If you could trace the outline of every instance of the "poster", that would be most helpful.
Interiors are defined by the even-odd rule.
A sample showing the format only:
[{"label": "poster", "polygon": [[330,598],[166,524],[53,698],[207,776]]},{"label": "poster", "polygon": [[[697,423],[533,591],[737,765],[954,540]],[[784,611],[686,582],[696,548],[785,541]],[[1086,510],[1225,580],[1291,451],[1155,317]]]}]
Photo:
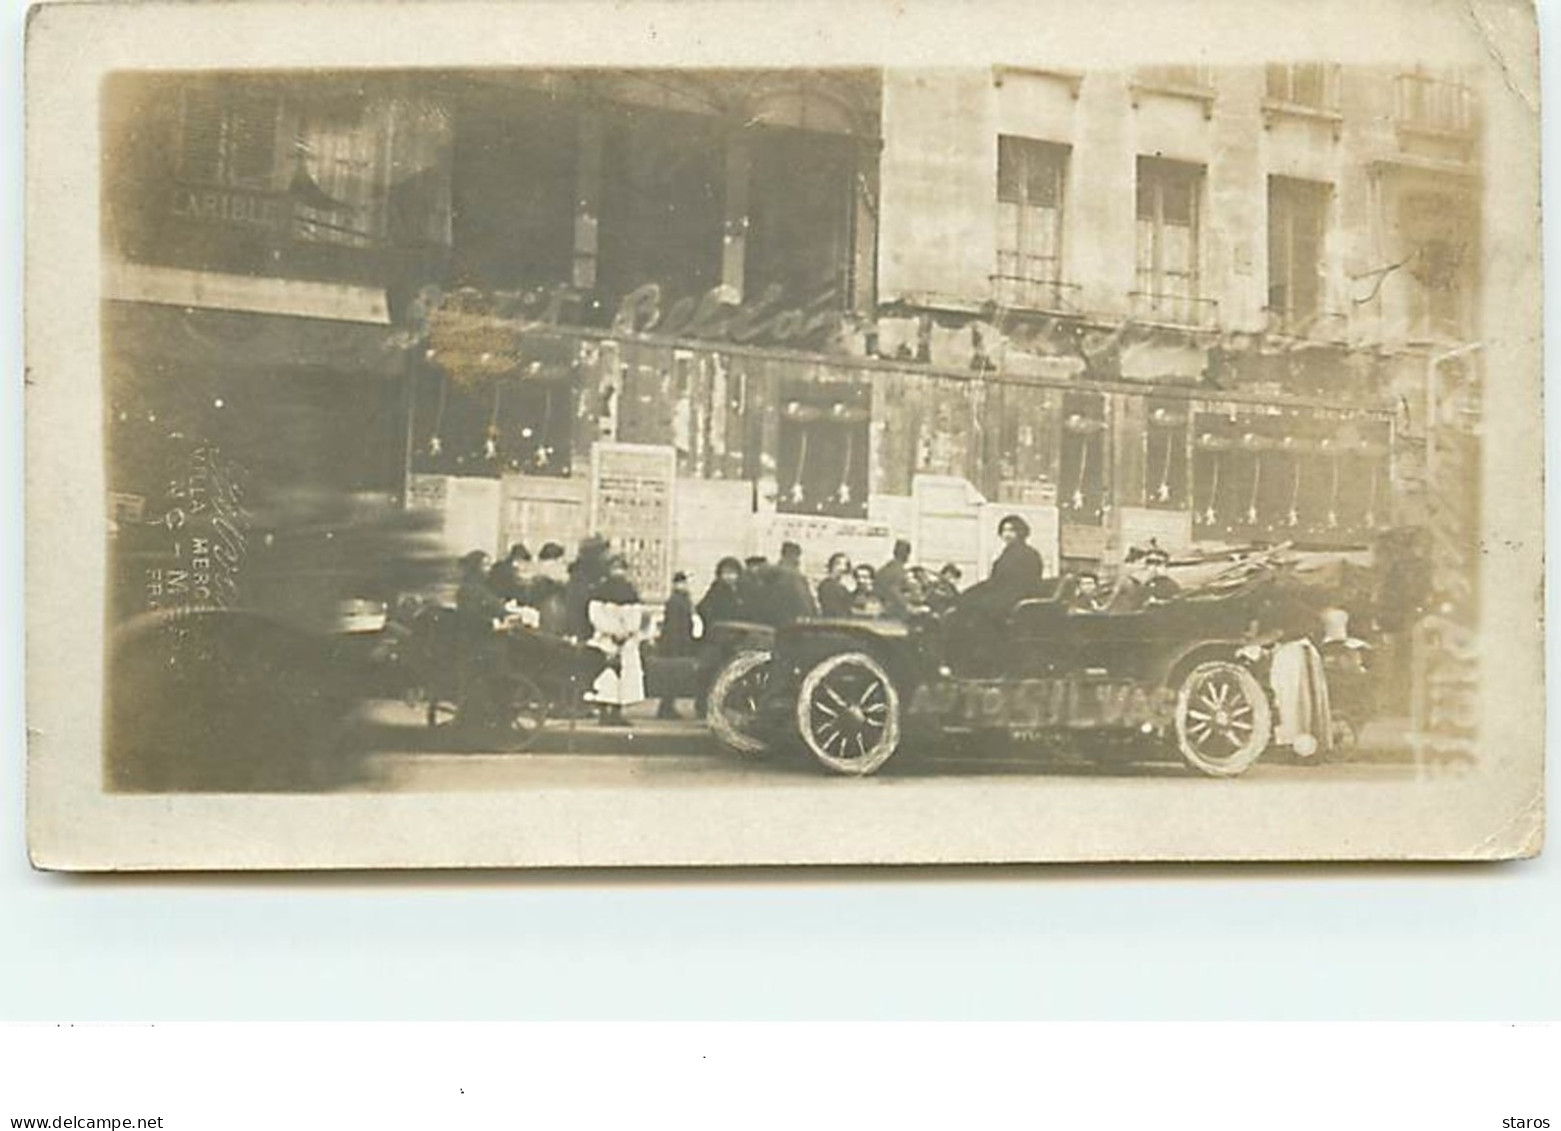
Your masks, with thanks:
[{"label": "poster", "polygon": [[611,531],[612,549],[628,558],[631,579],[644,601],[664,601],[670,590],[673,520],[673,492],[677,452],[672,446],[598,442],[592,448],[590,511],[592,531]]}]

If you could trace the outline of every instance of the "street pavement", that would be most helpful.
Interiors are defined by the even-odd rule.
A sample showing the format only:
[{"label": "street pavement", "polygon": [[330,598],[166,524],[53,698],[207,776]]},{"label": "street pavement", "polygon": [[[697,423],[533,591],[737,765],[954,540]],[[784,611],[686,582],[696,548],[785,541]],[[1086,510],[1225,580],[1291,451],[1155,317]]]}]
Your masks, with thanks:
[{"label": "street pavement", "polygon": [[[774,784],[813,782],[832,775],[799,753],[748,759],[722,748],[699,719],[656,720],[654,702],[630,709],[626,728],[602,727],[593,720],[554,720],[524,751],[474,747],[449,726],[429,728],[419,711],[400,703],[381,701],[366,706],[356,723],[355,736],[361,771],[356,789],[376,791],[448,791],[575,786]],[[963,779],[1024,776],[1205,780],[1176,761],[1127,765],[1104,763],[1056,749],[1011,747],[1000,755],[929,746],[902,750],[869,781],[893,781],[955,774]],[[1416,768],[1401,727],[1379,724],[1365,732],[1361,746],[1344,758],[1315,766],[1267,759],[1252,768],[1241,780],[1275,783],[1322,778],[1332,781],[1400,781],[1415,778]]]}]

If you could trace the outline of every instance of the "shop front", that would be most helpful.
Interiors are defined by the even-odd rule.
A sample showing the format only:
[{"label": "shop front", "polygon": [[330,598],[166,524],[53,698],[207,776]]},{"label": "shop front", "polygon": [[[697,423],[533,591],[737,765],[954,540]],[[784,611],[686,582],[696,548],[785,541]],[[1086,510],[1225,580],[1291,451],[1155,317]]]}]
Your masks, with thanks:
[{"label": "shop front", "polygon": [[[648,594],[663,594],[674,569],[704,579],[722,555],[775,554],[781,540],[798,541],[812,570],[838,548],[870,561],[887,560],[894,539],[909,538],[917,560],[934,567],[954,561],[971,580],[984,574],[1001,514],[1026,514],[1049,568],[1120,561],[1125,552],[1152,539],[1173,550],[1278,542],[1340,547],[1364,545],[1396,518],[1391,415],[1300,397],[1264,396],[1181,385],[1089,382],[1060,367],[1054,375],[959,371],[877,359],[547,325],[477,313],[467,298],[437,312],[418,371],[412,427],[414,499],[445,512],[451,552],[557,541],[570,548],[584,535],[665,540],[666,554],[648,556],[640,582]],[[634,465],[648,512],[630,521],[607,503],[614,468]]]},{"label": "shop front", "polygon": [[390,326],[172,306],[157,302],[105,302],[105,417],[113,618],[117,623],[153,610],[198,606],[253,609],[317,630],[328,624],[338,601],[369,582],[359,576],[388,566],[402,549],[384,537],[397,520],[404,478],[405,414],[404,354]]}]

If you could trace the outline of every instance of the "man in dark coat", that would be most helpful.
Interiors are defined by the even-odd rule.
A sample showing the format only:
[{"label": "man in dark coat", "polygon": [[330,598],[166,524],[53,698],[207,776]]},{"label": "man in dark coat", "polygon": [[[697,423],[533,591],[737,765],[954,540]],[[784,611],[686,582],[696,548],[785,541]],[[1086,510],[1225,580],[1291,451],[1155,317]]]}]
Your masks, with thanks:
[{"label": "man in dark coat", "polygon": [[488,554],[477,549],[461,558],[462,576],[456,598],[456,613],[463,637],[472,642],[489,641],[493,636],[495,620],[502,618],[506,613],[504,600],[492,591],[488,581]]},{"label": "man in dark coat", "polygon": [[[1168,574],[1170,556],[1153,541],[1149,548],[1136,554],[1143,568],[1141,577],[1125,571],[1109,602],[1109,610],[1115,613],[1137,612],[1154,605],[1169,603],[1181,595],[1180,585]],[[1129,554],[1130,562],[1135,555]]]},{"label": "man in dark coat", "polygon": [[528,594],[532,556],[528,548],[522,542],[512,545],[507,556],[494,564],[488,573],[488,584],[493,593],[504,600],[513,600],[529,605]]},{"label": "man in dark coat", "polygon": [[489,554],[475,549],[461,559],[462,577],[456,596],[456,621],[460,637],[459,653],[460,658],[458,719],[466,726],[485,726],[496,721],[501,694],[499,681],[502,658],[502,642],[495,630],[495,622],[505,616],[505,602],[490,589],[488,581]]},{"label": "man in dark coat", "polygon": [[850,616],[852,611],[852,589],[845,583],[852,571],[851,559],[846,553],[837,551],[829,558],[826,577],[817,586],[817,600],[822,616],[837,618]]},{"label": "man in dark coat", "polygon": [[605,538],[593,535],[582,540],[576,559],[568,568],[565,597],[567,635],[583,642],[589,640],[593,634],[589,613],[589,603],[597,586],[604,582],[608,574],[607,564],[609,544]]},{"label": "man in dark coat", "polygon": [[959,567],[953,563],[946,563],[936,576],[930,581],[927,596],[927,603],[934,613],[942,614],[956,605],[960,596],[959,584],[963,575]]},{"label": "man in dark coat", "polygon": [[912,548],[910,542],[900,539],[895,542],[890,561],[877,571],[875,579],[875,590],[884,605],[886,616],[903,620],[908,614],[911,603],[908,594],[910,583],[908,565]]},{"label": "man in dark coat", "polygon": [[779,562],[774,571],[770,584],[772,624],[779,629],[805,617],[817,617],[818,608],[811,589],[801,570],[802,551],[799,544],[787,541],[782,545]]},{"label": "man in dark coat", "polygon": [[[687,573],[678,570],[672,578],[672,591],[664,605],[657,650],[659,657],[666,659],[682,659],[693,655],[695,647],[693,628],[694,609],[689,589]],[[678,719],[674,696],[662,696],[656,716],[661,719]]]},{"label": "man in dark coat", "polygon": [[538,571],[529,584],[529,604],[538,611],[538,629],[548,635],[561,637],[569,634],[566,594],[566,567],[564,561],[565,551],[562,545],[550,541],[542,547],[538,556]]},{"label": "man in dark coat", "polygon": [[753,555],[745,560],[737,585],[737,592],[744,618],[754,622],[773,625],[775,620],[773,586],[776,570],[763,555]]},{"label": "man in dark coat", "polygon": [[703,626],[699,652],[699,664],[697,676],[696,714],[702,718],[706,713],[708,691],[725,660],[725,652],[716,629],[719,625],[756,619],[745,606],[743,599],[744,566],[734,557],[725,557],[717,563],[715,578],[696,608]]}]

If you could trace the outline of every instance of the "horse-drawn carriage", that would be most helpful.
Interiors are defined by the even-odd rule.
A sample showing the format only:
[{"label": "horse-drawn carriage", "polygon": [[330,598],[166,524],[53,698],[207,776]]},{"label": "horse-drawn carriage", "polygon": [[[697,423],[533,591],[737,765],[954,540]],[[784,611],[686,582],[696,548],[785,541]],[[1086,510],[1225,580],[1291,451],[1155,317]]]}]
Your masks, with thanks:
[{"label": "horse-drawn carriage", "polygon": [[743,655],[723,672],[711,694],[712,727],[729,748],[746,755],[798,744],[823,766],[842,774],[870,774],[915,740],[965,735],[984,741],[951,744],[951,748],[991,749],[991,741],[1037,743],[1065,740],[1076,750],[1143,762],[1173,755],[1204,774],[1226,778],[1242,773],[1274,746],[1304,759],[1316,759],[1333,747],[1334,729],[1324,665],[1311,637],[1326,599],[1287,570],[1278,552],[1241,561],[1195,590],[1127,610],[1087,611],[1071,602],[1065,586],[1049,599],[1020,601],[998,613],[969,602],[940,617],[913,617],[909,622],[818,619],[799,622],[777,632],[772,650]]},{"label": "horse-drawn carriage", "polygon": [[529,747],[551,720],[583,711],[583,697],[607,662],[601,652],[517,621],[508,623],[479,649],[463,638],[455,610],[433,605],[417,611],[399,648],[398,663],[404,668],[403,696],[408,704],[422,709],[428,727],[458,726],[487,740],[498,739],[511,751]]}]

